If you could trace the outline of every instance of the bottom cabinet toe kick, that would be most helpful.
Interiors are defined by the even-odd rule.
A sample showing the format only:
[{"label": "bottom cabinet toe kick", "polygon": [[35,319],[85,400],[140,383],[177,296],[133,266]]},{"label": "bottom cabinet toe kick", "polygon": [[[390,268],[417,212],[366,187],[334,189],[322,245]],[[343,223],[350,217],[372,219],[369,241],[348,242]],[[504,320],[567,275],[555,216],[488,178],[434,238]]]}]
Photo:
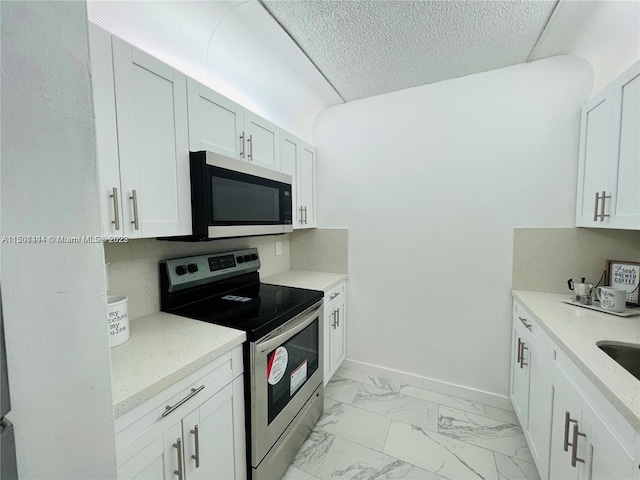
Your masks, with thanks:
[{"label": "bottom cabinet toe kick", "polygon": [[623,318],[582,309],[563,303],[567,295],[512,291],[513,304],[510,397],[541,479],[640,480],[640,381],[616,363],[597,347],[597,343],[604,340],[640,344],[640,316]]}]

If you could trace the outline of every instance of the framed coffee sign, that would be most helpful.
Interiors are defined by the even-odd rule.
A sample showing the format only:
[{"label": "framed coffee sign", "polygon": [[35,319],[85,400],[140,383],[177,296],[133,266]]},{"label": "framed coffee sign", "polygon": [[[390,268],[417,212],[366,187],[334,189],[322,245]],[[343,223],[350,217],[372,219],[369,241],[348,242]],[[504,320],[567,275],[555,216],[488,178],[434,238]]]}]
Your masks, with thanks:
[{"label": "framed coffee sign", "polygon": [[639,296],[640,292],[640,263],[636,262],[612,260],[607,260],[605,283],[610,286],[622,289],[627,292],[627,304],[631,306],[640,306]]}]

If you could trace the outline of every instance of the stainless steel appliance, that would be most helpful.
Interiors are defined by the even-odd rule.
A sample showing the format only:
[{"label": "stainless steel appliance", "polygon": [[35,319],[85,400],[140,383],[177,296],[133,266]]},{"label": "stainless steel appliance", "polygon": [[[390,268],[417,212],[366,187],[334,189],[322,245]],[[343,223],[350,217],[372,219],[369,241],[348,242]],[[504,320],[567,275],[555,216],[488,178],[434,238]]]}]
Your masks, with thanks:
[{"label": "stainless steel appliance", "polygon": [[322,383],[323,363],[323,292],[260,283],[259,273],[260,261],[256,248],[241,250],[165,260],[160,265],[161,307],[163,311],[246,331],[248,341],[244,344],[245,377],[245,415],[247,431],[247,461],[252,480],[279,479],[323,411],[323,387]]},{"label": "stainless steel appliance", "polygon": [[0,479],[5,480],[13,480],[18,478],[17,473],[15,444],[13,426],[8,420],[3,417],[10,411],[10,403],[9,388],[6,359],[5,340],[3,325],[2,302],[0,293]]},{"label": "stainless steel appliance", "polygon": [[211,152],[190,152],[192,217],[193,240],[201,240],[217,238],[277,234],[292,232],[292,177],[284,174]]}]

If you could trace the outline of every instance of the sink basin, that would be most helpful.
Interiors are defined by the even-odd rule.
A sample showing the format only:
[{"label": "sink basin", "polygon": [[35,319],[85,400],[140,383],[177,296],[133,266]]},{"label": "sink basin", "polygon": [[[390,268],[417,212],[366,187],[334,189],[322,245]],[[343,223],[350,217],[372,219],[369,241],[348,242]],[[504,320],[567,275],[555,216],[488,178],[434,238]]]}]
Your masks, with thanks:
[{"label": "sink basin", "polygon": [[597,346],[640,381],[640,345],[626,345],[608,342],[598,342]]}]

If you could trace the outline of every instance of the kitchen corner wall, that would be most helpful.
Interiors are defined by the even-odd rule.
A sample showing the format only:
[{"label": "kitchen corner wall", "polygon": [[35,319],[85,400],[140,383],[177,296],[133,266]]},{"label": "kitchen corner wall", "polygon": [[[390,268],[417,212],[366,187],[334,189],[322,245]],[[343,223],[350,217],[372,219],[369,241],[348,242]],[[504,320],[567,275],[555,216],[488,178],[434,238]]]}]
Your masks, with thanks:
[{"label": "kitchen corner wall", "polygon": [[578,282],[582,276],[590,283],[597,284],[605,269],[607,260],[615,260],[640,261],[640,231],[634,231],[581,228],[514,228],[513,280],[512,285],[513,290],[524,290],[554,293],[569,293],[566,281],[571,278]]},{"label": "kitchen corner wall", "polygon": [[348,229],[330,229],[316,228],[318,229],[301,230],[295,231],[291,236],[291,270],[304,270],[346,274],[348,270]]},{"label": "kitchen corner wall", "polygon": [[[277,236],[251,237],[217,240],[206,242],[175,242],[146,239],[131,240],[127,243],[105,243],[105,260],[108,264],[108,281],[109,295],[125,295],[129,297],[128,307],[131,320],[160,311],[159,274],[158,265],[161,260],[175,257],[204,254],[253,247],[258,248],[261,262],[260,275],[263,277],[290,270],[290,245],[289,234]],[[282,255],[275,255],[276,242],[282,242]]]}]

